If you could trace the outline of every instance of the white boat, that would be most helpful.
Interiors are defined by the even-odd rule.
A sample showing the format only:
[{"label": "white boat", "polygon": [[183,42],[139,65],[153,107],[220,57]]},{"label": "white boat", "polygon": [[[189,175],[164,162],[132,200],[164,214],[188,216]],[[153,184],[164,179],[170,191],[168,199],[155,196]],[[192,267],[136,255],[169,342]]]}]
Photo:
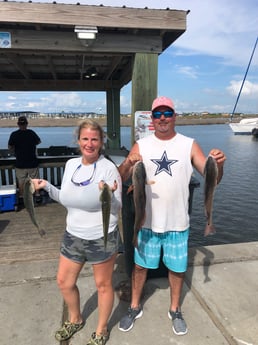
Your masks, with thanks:
[{"label": "white boat", "polygon": [[257,129],[258,129],[258,118],[246,118],[241,120],[237,123],[230,122],[229,125],[236,136],[237,135],[252,135],[254,130]]}]

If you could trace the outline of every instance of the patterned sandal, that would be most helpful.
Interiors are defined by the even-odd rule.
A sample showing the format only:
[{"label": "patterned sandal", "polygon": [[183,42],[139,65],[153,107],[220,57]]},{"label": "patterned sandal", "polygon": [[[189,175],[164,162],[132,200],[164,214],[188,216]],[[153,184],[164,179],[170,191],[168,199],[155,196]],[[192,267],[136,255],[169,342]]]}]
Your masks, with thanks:
[{"label": "patterned sandal", "polygon": [[73,335],[84,327],[85,323],[84,321],[78,324],[76,323],[72,323],[69,321],[65,321],[62,327],[57,331],[56,330],[55,336],[56,340],[61,341],[67,340],[71,338]]},{"label": "patterned sandal", "polygon": [[109,332],[105,335],[96,335],[96,332],[95,332],[93,333],[92,333],[91,337],[87,344],[88,345],[105,345],[109,338]]}]

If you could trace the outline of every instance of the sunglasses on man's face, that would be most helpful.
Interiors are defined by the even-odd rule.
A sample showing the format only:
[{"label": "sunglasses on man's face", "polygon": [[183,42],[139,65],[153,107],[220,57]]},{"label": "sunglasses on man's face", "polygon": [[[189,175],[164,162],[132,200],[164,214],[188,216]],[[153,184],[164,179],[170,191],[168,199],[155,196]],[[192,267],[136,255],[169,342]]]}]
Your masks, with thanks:
[{"label": "sunglasses on man's face", "polygon": [[152,113],[152,117],[155,119],[160,119],[163,114],[165,118],[169,118],[173,117],[174,113],[174,111],[170,110],[168,110],[163,112],[159,111],[153,111]]}]

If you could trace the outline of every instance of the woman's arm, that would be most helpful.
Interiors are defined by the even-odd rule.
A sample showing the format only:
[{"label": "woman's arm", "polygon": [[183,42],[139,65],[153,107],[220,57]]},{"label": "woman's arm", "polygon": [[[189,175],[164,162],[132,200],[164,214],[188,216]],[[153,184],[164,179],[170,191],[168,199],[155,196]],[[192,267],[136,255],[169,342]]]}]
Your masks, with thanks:
[{"label": "woman's arm", "polygon": [[51,199],[56,200],[54,201],[60,202],[59,195],[60,191],[61,190],[51,184],[46,180],[42,179],[32,179],[32,180],[34,184],[35,190],[38,190],[43,189],[48,192],[49,195]]}]

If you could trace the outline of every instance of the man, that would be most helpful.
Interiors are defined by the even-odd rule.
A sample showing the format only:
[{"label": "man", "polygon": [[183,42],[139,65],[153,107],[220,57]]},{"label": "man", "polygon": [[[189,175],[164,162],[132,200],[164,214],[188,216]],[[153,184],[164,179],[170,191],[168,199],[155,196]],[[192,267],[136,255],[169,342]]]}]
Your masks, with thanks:
[{"label": "man", "polygon": [[[184,281],[184,276],[187,269],[189,226],[188,202],[189,196],[189,185],[194,166],[199,173],[203,176],[206,158],[201,148],[193,139],[180,134],[175,131],[176,118],[174,105],[171,99],[164,97],[158,97],[152,103],[152,119],[155,133],[137,141],[133,146],[128,156],[118,169],[124,182],[132,175],[133,166],[138,160],[142,160],[145,166],[148,180],[153,182],[146,186],[146,219],[138,234],[138,245],[135,249],[134,256],[135,265],[132,275],[132,295],[131,304],[126,315],[120,320],[119,327],[120,331],[129,331],[133,326],[136,319],[142,317],[143,311],[140,303],[140,299],[146,278],[148,269],[155,269],[159,267],[161,247],[163,251],[163,261],[168,270],[168,277],[170,288],[170,303],[168,316],[172,321],[172,329],[176,335],[183,335],[187,333],[187,326],[181,312],[180,301],[181,293]],[[218,168],[218,184],[223,176],[223,165],[226,158],[223,152],[217,149],[212,149],[209,154],[215,158]]]},{"label": "man", "polygon": [[[36,153],[36,146],[40,144],[41,140],[37,134],[32,130],[27,128],[28,124],[27,118],[24,116],[19,116],[17,124],[19,129],[11,133],[8,143],[8,148],[13,151],[16,157],[15,168],[17,181],[18,179],[19,196],[20,202],[23,195],[23,187],[25,179],[28,175],[32,178],[39,178],[38,161]],[[36,202],[41,203],[41,198],[39,192],[37,192],[36,197]]]}]

